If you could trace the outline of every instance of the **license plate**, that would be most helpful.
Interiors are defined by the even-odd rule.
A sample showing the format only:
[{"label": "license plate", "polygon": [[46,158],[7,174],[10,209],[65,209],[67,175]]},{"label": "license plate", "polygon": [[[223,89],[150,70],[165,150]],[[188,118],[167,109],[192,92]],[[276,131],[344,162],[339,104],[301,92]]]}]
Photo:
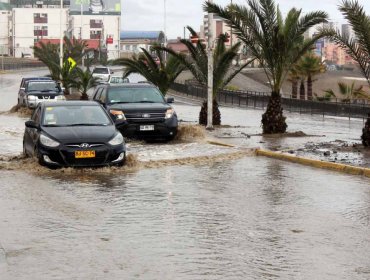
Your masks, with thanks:
[{"label": "license plate", "polygon": [[153,131],[154,129],[154,125],[141,125],[140,127],[140,131]]},{"label": "license plate", "polygon": [[75,156],[76,160],[78,158],[95,158],[95,151],[75,151]]}]

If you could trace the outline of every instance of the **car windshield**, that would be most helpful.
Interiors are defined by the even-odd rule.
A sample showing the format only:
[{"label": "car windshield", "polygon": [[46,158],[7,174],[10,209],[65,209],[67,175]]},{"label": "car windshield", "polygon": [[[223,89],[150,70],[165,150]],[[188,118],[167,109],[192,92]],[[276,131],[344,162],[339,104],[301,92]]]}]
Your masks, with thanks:
[{"label": "car windshield", "polygon": [[137,87],[139,88],[131,87],[118,87],[116,88],[110,88],[108,96],[108,102],[111,103],[164,103],[165,101],[162,95],[158,89],[151,87]]},{"label": "car windshield", "polygon": [[72,106],[49,106],[45,108],[44,112],[43,125],[46,126],[101,126],[112,125],[111,121],[107,115],[104,111],[104,109],[99,106]]},{"label": "car windshield", "polygon": [[32,81],[28,82],[28,91],[35,91],[58,92],[60,91],[60,89],[59,85],[55,82],[30,82]]},{"label": "car windshield", "polygon": [[100,74],[109,74],[109,72],[107,68],[95,68],[93,71],[93,73]]},{"label": "car windshield", "polygon": [[110,82],[111,83],[129,83],[129,82],[128,78],[118,77],[111,77]]}]

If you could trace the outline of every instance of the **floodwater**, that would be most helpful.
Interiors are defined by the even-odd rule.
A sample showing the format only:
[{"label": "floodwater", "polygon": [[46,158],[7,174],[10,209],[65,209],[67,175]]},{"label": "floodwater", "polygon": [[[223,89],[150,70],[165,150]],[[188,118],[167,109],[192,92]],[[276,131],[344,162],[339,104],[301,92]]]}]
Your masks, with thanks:
[{"label": "floodwater", "polygon": [[[237,145],[233,147],[212,145],[202,138],[165,144],[134,142],[129,143],[129,153],[136,157],[136,168],[77,170],[50,170],[38,167],[35,163],[16,157],[21,153],[24,119],[14,114],[0,114],[0,249],[0,279],[239,279],[370,279],[370,182],[368,178],[347,175],[254,156],[248,149],[258,147],[298,148],[307,141],[307,137],[267,138],[259,135],[260,111],[221,108],[223,123],[231,126],[215,130],[210,136]],[[363,122],[314,118],[310,121],[310,116],[288,115],[290,131],[303,130],[312,140],[333,141],[338,138],[344,141],[358,141]],[[0,108],[6,112],[15,103],[21,74],[0,75]],[[185,102],[178,102],[174,106],[183,122],[194,123],[200,107]],[[37,72],[24,73],[31,76]]]}]

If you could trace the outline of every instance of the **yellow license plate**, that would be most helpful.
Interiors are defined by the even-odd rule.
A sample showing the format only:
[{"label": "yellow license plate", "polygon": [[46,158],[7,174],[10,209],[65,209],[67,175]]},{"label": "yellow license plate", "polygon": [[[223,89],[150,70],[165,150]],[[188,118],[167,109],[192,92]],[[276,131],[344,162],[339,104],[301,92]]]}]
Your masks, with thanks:
[{"label": "yellow license plate", "polygon": [[95,151],[75,151],[75,158],[95,158]]}]

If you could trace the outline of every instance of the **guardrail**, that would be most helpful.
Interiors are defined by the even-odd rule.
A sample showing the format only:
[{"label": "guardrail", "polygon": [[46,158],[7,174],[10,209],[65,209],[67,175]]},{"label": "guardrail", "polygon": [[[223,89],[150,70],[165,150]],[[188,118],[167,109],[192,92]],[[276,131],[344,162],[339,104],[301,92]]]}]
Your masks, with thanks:
[{"label": "guardrail", "polygon": [[[332,101],[322,101],[304,100],[282,97],[282,105],[284,110],[288,112],[294,112],[302,114],[319,114],[323,116],[336,116],[352,118],[359,118],[366,119],[370,110],[370,105],[363,100],[352,100],[352,103],[344,103],[338,100]],[[241,91],[221,90],[218,94],[217,99],[218,103],[242,107],[250,107],[258,109],[265,109],[268,103],[270,93],[253,91]],[[198,85],[195,85],[183,83],[174,83],[171,88],[172,89],[183,94],[197,98],[203,99],[207,99],[207,89]]]}]

